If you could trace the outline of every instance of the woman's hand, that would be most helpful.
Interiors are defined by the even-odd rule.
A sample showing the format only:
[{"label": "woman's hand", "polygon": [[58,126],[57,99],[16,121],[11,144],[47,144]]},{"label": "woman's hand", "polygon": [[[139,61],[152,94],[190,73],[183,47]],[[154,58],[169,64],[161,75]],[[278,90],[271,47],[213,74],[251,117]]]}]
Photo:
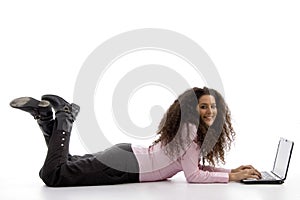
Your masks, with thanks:
[{"label": "woman's hand", "polygon": [[229,172],[229,181],[239,181],[244,179],[251,178],[260,179],[261,177],[261,173],[252,166],[250,165],[244,165],[232,170],[230,174]]},{"label": "woman's hand", "polygon": [[243,165],[239,167],[231,170],[231,173],[234,173],[242,171],[248,169],[252,169],[256,171],[260,174],[258,170],[257,170],[251,165]]}]

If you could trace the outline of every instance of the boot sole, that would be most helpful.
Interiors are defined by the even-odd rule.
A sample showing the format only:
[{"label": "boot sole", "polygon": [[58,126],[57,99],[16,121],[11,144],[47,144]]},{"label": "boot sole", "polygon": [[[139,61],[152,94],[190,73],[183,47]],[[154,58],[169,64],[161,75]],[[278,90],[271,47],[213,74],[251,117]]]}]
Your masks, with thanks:
[{"label": "boot sole", "polygon": [[14,108],[18,108],[35,107],[46,107],[50,106],[50,102],[45,100],[43,100],[39,101],[33,98],[29,97],[19,97],[21,98],[14,99],[14,100],[10,102],[10,106]]}]

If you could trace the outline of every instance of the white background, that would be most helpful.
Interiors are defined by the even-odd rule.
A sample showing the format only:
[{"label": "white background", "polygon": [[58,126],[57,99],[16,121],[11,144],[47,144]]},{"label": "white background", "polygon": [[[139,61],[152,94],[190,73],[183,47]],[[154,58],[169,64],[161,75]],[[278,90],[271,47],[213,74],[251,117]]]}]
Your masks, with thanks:
[{"label": "white background", "polygon": [[[298,70],[300,63],[299,57],[300,49],[299,6],[297,1],[190,1],[113,1],[102,2],[98,1],[12,1],[0,2],[0,37],[1,125],[0,154],[1,152],[0,181],[9,186],[20,180],[41,183],[37,175],[46,155],[46,147],[38,127],[30,115],[10,108],[9,103],[12,99],[21,96],[32,96],[37,98],[46,93],[54,93],[62,96],[67,100],[72,101],[76,78],[83,63],[90,53],[100,44],[114,36],[127,31],[143,28],[157,28],[168,29],[183,34],[199,44],[207,53],[215,64],[222,79],[225,90],[225,98],[231,110],[234,124],[237,135],[235,143],[227,157],[227,167],[235,167],[241,164],[252,164],[260,169],[271,169],[279,136],[295,141],[295,147],[291,163],[289,176],[300,175],[296,170],[299,166],[300,118],[300,99],[299,88],[300,82]],[[71,152],[75,154],[85,154],[86,150],[75,127],[71,143]],[[163,102],[171,102],[173,97],[167,94]]]}]

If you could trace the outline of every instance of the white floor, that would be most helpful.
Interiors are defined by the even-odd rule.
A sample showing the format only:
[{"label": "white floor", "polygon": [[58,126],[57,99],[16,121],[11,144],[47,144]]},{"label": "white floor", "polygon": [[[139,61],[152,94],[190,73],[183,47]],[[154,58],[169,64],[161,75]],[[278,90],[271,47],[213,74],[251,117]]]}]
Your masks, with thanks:
[{"label": "white floor", "polygon": [[18,179],[1,179],[0,187],[1,187],[0,199],[5,200],[16,199],[29,200],[54,200],[66,200],[70,199],[75,200],[79,200],[84,199],[93,200],[106,199],[104,200],[125,199],[141,199],[145,200],[150,199],[162,200],[171,199],[207,199],[211,200],[218,199],[265,199],[280,200],[285,199],[292,200],[300,198],[300,193],[297,186],[296,187],[295,177],[291,177],[287,182],[282,185],[244,185],[239,183],[219,184],[189,184],[185,182],[183,174],[179,174],[170,180],[161,182],[127,184],[108,186],[79,187],[59,188],[51,188],[47,187],[35,177],[26,180]]}]

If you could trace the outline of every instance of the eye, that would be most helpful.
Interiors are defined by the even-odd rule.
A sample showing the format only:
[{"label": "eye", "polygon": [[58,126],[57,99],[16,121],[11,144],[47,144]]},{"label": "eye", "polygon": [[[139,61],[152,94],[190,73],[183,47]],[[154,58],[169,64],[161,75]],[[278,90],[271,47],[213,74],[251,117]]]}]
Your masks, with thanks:
[{"label": "eye", "polygon": [[211,107],[212,109],[216,109],[218,107],[216,105],[212,105]]},{"label": "eye", "polygon": [[202,105],[201,104],[200,109],[207,109],[207,106],[206,105]]}]

